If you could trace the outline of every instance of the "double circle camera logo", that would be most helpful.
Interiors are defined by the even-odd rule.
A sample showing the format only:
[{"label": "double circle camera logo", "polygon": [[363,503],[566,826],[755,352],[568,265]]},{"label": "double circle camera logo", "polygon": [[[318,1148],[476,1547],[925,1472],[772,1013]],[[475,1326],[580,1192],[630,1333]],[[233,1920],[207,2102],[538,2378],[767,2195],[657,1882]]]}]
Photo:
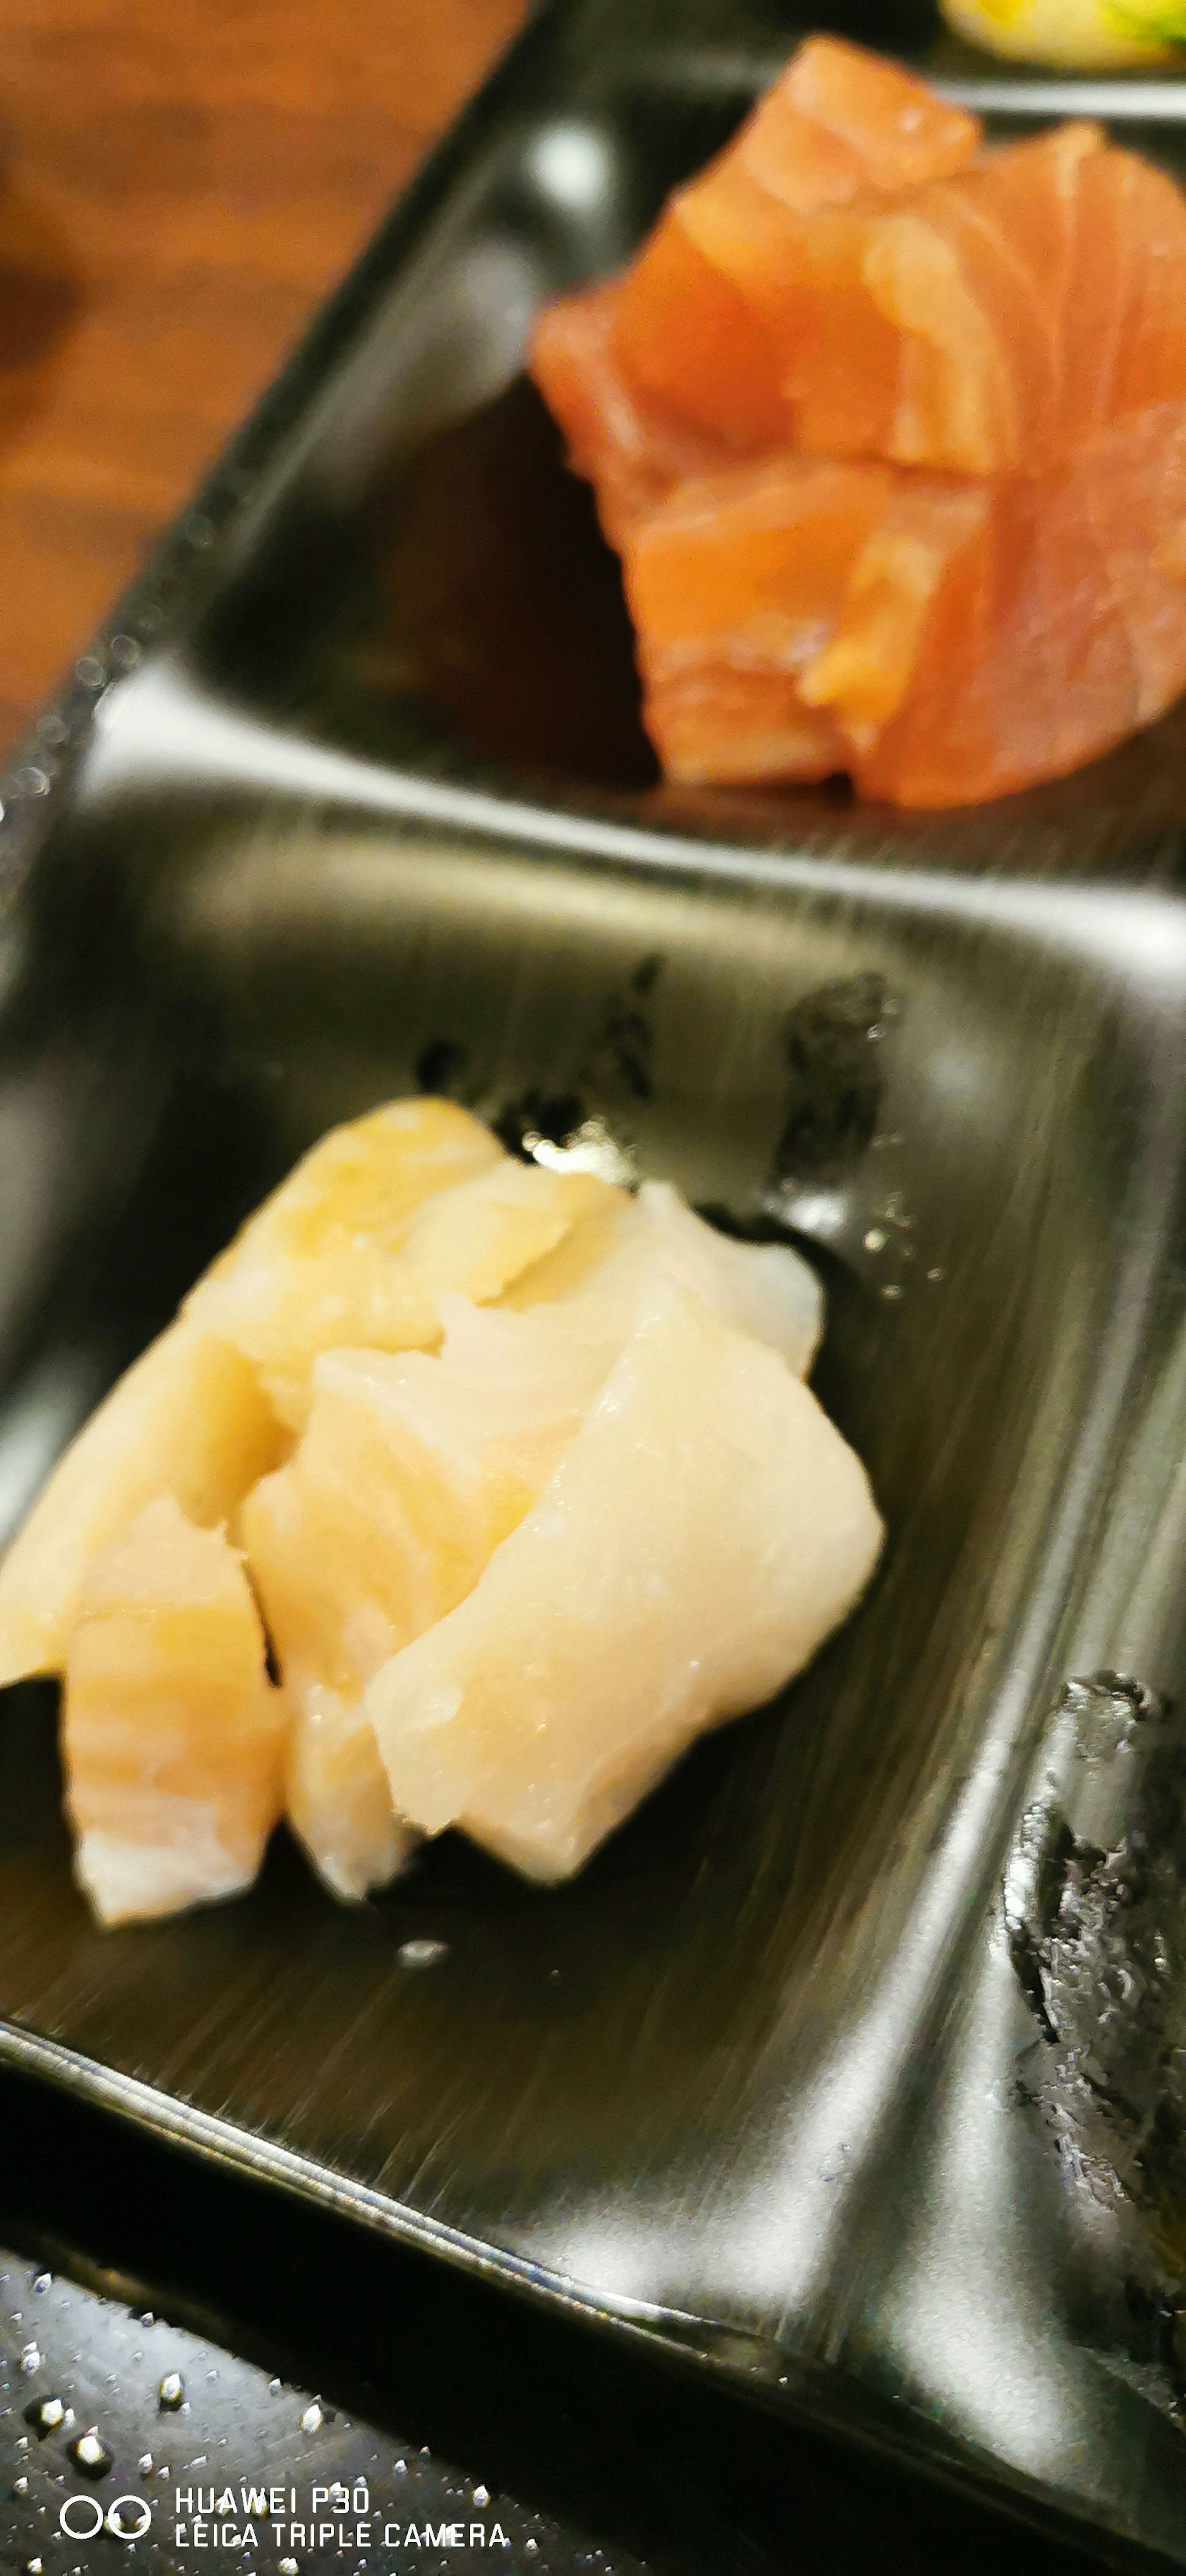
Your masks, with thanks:
[{"label": "double circle camera logo", "polygon": [[73,2540],[91,2540],[105,2529],[114,2538],[130,2542],[144,2537],[152,2523],[152,2507],[146,2499],[136,2494],[128,2494],[116,2498],[105,2511],[99,2499],[92,2494],[77,2493],[64,2500],[59,2513],[59,2528],[64,2535]]}]

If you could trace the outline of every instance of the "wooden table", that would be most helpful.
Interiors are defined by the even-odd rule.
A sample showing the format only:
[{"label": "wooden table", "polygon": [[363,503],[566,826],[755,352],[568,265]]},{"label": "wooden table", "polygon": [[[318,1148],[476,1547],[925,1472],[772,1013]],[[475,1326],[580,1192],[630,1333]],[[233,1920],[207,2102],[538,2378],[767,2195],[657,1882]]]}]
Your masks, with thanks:
[{"label": "wooden table", "polygon": [[267,383],[316,301],[340,274],[424,151],[520,20],[523,0],[2,0],[0,7],[0,757],[258,391]]}]

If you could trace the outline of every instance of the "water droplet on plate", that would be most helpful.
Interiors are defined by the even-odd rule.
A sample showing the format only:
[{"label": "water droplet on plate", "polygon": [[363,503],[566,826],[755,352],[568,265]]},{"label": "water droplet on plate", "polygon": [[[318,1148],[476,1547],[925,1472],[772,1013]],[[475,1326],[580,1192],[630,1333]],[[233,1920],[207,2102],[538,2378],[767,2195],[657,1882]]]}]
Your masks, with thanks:
[{"label": "water droplet on plate", "polygon": [[926,1273],[928,1281],[939,1282],[946,1278],[946,1270],[941,1266],[932,1266]]},{"label": "water droplet on plate", "polygon": [[158,2398],[161,2408],[170,2411],[180,2410],[185,2398],[185,2384],[180,2374],[175,2371],[167,2373],[161,2380],[158,2389]]},{"label": "water droplet on plate", "polygon": [[54,2394],[26,2410],[25,2418],[41,2435],[60,2429],[66,2421],[66,2409],[62,2398]]},{"label": "water droplet on plate", "polygon": [[279,2576],[298,2576],[298,2561],[290,2556],[279,2560]]},{"label": "water droplet on plate", "polygon": [[273,2378],[269,2383],[269,2393],[274,2396],[281,2393],[282,2383],[279,2378]]},{"label": "water droplet on plate", "polygon": [[35,2293],[44,2294],[52,2285],[52,2276],[48,2271],[40,2274],[35,2278],[32,2285]]},{"label": "water droplet on plate", "polygon": [[31,2342],[24,2347],[20,2359],[20,2369],[27,2375],[34,2373],[41,2367],[42,2356],[36,2343]]},{"label": "water droplet on plate", "polygon": [[96,2478],[104,2477],[109,2473],[113,2464],[114,2454],[99,2434],[97,2426],[90,2426],[70,2447],[70,2455],[76,2464],[86,2475]]},{"label": "water droplet on plate", "polygon": [[875,1227],[869,1229],[865,1234],[863,1240],[865,1250],[875,1254],[881,1252],[885,1247],[888,1238],[883,1230]]},{"label": "water droplet on plate", "polygon": [[884,1300],[892,1302],[900,1301],[904,1293],[902,1285],[890,1283],[881,1287],[879,1294]]},{"label": "water droplet on plate", "polygon": [[407,2472],[407,2463],[405,2458],[399,2457],[393,2462],[393,2473],[398,2476],[406,2476]]},{"label": "water droplet on plate", "polygon": [[448,1943],[427,1937],[408,1940],[401,1945],[397,1953],[400,1963],[410,1969],[420,1969],[436,1965],[448,1955]]},{"label": "water droplet on plate", "polygon": [[324,2420],[322,2409],[319,2402],[315,2401],[304,2410],[299,2420],[299,2427],[305,2434],[311,2434],[319,2430]]},{"label": "water droplet on plate", "polygon": [[147,2451],[138,2461],[138,2473],[143,2476],[150,2474],[154,2465],[153,2455]]},{"label": "water droplet on plate", "polygon": [[29,2490],[29,2480],[27,2476],[21,2475],[14,2480],[14,2495],[25,2496]]},{"label": "water droplet on plate", "polygon": [[473,2492],[473,2502],[476,2507],[484,2507],[490,2502],[489,2491],[484,2485],[475,2485]]},{"label": "water droplet on plate", "polygon": [[26,2562],[26,2576],[43,2576],[43,2563],[40,2557],[35,2557]]},{"label": "water droplet on plate", "polygon": [[137,2322],[144,2327],[150,2327],[154,2325],[155,2321],[154,2313],[150,2311],[145,2311],[138,2317]]}]

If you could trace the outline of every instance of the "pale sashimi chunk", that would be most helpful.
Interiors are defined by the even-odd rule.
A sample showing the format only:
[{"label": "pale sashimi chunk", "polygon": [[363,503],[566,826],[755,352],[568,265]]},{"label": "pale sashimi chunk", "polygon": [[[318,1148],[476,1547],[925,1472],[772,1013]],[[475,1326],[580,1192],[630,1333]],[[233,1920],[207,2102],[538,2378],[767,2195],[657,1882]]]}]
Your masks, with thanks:
[{"label": "pale sashimi chunk", "polygon": [[807,1263],[788,1245],[757,1245],[726,1236],[696,1214],[671,1184],[649,1181],[642,1186],[612,1255],[588,1283],[587,1297],[616,1301],[615,1327],[622,1341],[633,1324],[636,1305],[659,1278],[697,1298],[712,1314],[777,1349],[797,1375],[807,1375],[823,1330],[823,1297],[818,1279]]},{"label": "pale sashimi chunk", "polygon": [[[443,1355],[345,1347],[320,1354],[312,1362],[308,1422],[290,1463],[263,1479],[243,1505],[240,1527],[274,1642],[289,1682],[355,1695],[381,1661],[460,1600],[495,1546],[528,1508],[605,1374],[630,1315],[585,1315],[586,1300],[495,1316],[482,1334],[483,1311],[455,1291],[438,1286],[432,1292],[437,1332],[447,1323]],[[588,1176],[554,1176],[515,1164],[495,1174],[500,1196],[467,1190],[468,1212],[440,1200],[409,1259],[438,1274],[459,1270],[481,1295],[503,1270],[510,1241],[553,1239],[572,1209],[612,1200],[631,1213],[623,1194]]]},{"label": "pale sashimi chunk", "polygon": [[365,1695],[397,1810],[430,1835],[454,1824],[531,1877],[550,1882],[572,1874],[701,1729],[760,1704],[801,1668],[859,1597],[878,1555],[882,1528],[862,1466],[779,1355],[721,1323],[694,1300],[665,1289],[656,1295],[540,1501],[496,1552],[472,1592],[452,1613],[383,1666]]},{"label": "pale sashimi chunk", "polygon": [[[336,1895],[356,1900],[397,1873],[412,1838],[399,1832],[370,1725],[360,1723],[357,1708],[367,1677],[439,1611],[430,1552],[411,1520],[383,1421],[382,1378],[407,1364],[386,1354],[343,1351],[320,1357],[314,1365],[314,1397],[308,1425],[290,1464],[262,1481],[243,1505],[239,1531],[293,1714],[284,1785],[286,1815],[319,1873]],[[434,1498],[428,1488],[422,1498],[428,1519]]]},{"label": "pale sashimi chunk", "polygon": [[[650,1181],[613,1214],[612,1226],[598,1210],[579,1224],[557,1252],[515,1281],[497,1310],[487,1310],[482,1325],[467,1321],[459,1307],[449,1306],[445,1352],[460,1360],[463,1338],[479,1337],[467,1364],[478,1366],[482,1332],[506,1308],[534,1312],[559,1300],[566,1333],[579,1303],[583,1337],[598,1335],[611,1351],[630,1331],[637,1300],[659,1274],[694,1295],[714,1313],[777,1348],[797,1374],[807,1375],[823,1329],[823,1294],[812,1268],[788,1245],[756,1245],[724,1235],[697,1215],[670,1183]],[[599,1322],[593,1301],[602,1309]]]},{"label": "pale sashimi chunk", "polygon": [[352,1340],[389,1348],[432,1337],[431,1318],[399,1270],[397,1259],[425,1202],[502,1164],[507,1159],[488,1129],[452,1102],[430,1098],[396,1101],[332,1131],[315,1146],[248,1222],[191,1293],[184,1312],[235,1343],[256,1366],[281,1417],[298,1429],[307,1409],[307,1374],[316,1351]]},{"label": "pale sashimi chunk", "polygon": [[257,1256],[248,1245],[198,1287],[187,1309],[236,1343],[253,1362],[278,1413],[295,1429],[309,1414],[311,1365],[321,1351],[349,1346],[391,1351],[428,1347],[441,1336],[440,1298],[451,1289],[480,1300],[497,1296],[519,1272],[551,1252],[596,1196],[611,1187],[589,1175],[551,1174],[495,1151],[496,1160],[452,1187],[437,1187],[402,1223],[397,1247],[364,1230],[327,1241],[307,1256],[265,1244]]},{"label": "pale sashimi chunk", "polygon": [[356,1705],[374,1671],[467,1596],[496,1548],[531,1507],[569,1447],[633,1328],[639,1303],[668,1283],[697,1294],[713,1312],[771,1342],[798,1369],[808,1367],[819,1334],[821,1301],[814,1275],[790,1249],[737,1244],[702,1222],[667,1184],[649,1184],[608,1223],[597,1206],[585,1221],[614,1246],[577,1294],[517,1310],[442,1297],[444,1340],[439,1356],[338,1350],[314,1362],[310,1420],[291,1462],[262,1482],[242,1509],[242,1537],[294,1712],[288,1793],[288,1816],[323,1878],[339,1894],[358,1896],[392,1876],[406,1854],[369,1727]]},{"label": "pale sashimi chunk", "polygon": [[337,1894],[356,1898],[387,1881],[403,1863],[411,1837],[398,1827],[369,1722],[356,1706],[371,1675],[401,1646],[451,1609],[471,1588],[491,1554],[541,1490],[612,1362],[614,1352],[582,1332],[580,1318],[557,1334],[560,1307],[522,1316],[474,1308],[455,1298],[446,1302],[455,1324],[469,1318],[473,1330],[461,1361],[450,1362],[451,1332],[442,1357],[339,1350],[315,1361],[310,1421],[290,1464],[263,1480],[243,1507],[240,1530],[294,1713],[287,1793],[288,1817],[321,1875]]},{"label": "pale sashimi chunk", "polygon": [[296,1704],[286,1775],[286,1814],[324,1884],[341,1901],[358,1904],[372,1890],[387,1886],[405,1866],[422,1838],[395,1815],[373,1729],[357,1701],[350,1703],[330,1691],[313,1685]]},{"label": "pale sashimi chunk", "polygon": [[506,1159],[490,1129],[456,1104],[436,1097],[396,1100],[328,1132],[298,1162],[292,1171],[246,1222],[227,1250],[206,1275],[211,1280],[265,1254],[303,1260],[342,1249],[362,1238],[392,1252],[401,1249],[412,1221],[426,1199]]},{"label": "pale sashimi chunk", "polygon": [[309,1338],[310,1310],[325,1326],[328,1343],[347,1338],[351,1301],[365,1304],[364,1287],[385,1275],[424,1199],[506,1160],[489,1130],[452,1103],[429,1099],[397,1102],[332,1132],[307,1154],[200,1282],[181,1317],[122,1379],[67,1451],[0,1568],[0,1683],[34,1672],[60,1670],[82,1569],[88,1558],[123,1532],[151,1497],[168,1490],[191,1518],[203,1525],[229,1518],[245,1492],[283,1456],[290,1443],[284,1421],[300,1422],[284,1369],[275,1371],[276,1388],[289,1396],[287,1414],[278,1414],[251,1364],[270,1335],[233,1329],[240,1305],[250,1318],[273,1317],[272,1344],[283,1339],[283,1318],[294,1315],[296,1341]]},{"label": "pale sashimi chunk", "polygon": [[519,1273],[505,1288],[497,1302],[499,1309],[523,1309],[570,1299],[584,1289],[619,1245],[633,1222],[636,1200],[615,1186],[581,1212],[557,1246]]},{"label": "pale sashimi chunk", "polygon": [[76,1873],[97,1914],[106,1925],[160,1915],[231,1895],[251,1884],[280,1809],[285,1702],[267,1679],[263,1632],[239,1557],[220,1530],[198,1529],[170,1495],[161,1495],[143,1511],[130,1529],[88,1565],[66,1663],[63,1727],[68,1809],[77,1834]]},{"label": "pale sashimi chunk", "polygon": [[506,1157],[497,1167],[466,1186],[442,1195],[425,1207],[409,1235],[403,1259],[409,1275],[438,1311],[441,1295],[451,1290],[479,1304],[498,1297],[513,1279],[559,1247],[572,1229],[584,1220],[606,1223],[629,1205],[626,1194],[616,1185],[587,1172],[556,1172]]},{"label": "pale sashimi chunk", "polygon": [[245,1492],[282,1457],[290,1441],[260,1389],[252,1368],[234,1347],[195,1326],[179,1322],[162,1335],[122,1377],[62,1457],[0,1567],[0,1684],[32,1673],[61,1671],[86,1561],[125,1532],[151,1499],[167,1490],[191,1520],[206,1526],[228,1519]]}]

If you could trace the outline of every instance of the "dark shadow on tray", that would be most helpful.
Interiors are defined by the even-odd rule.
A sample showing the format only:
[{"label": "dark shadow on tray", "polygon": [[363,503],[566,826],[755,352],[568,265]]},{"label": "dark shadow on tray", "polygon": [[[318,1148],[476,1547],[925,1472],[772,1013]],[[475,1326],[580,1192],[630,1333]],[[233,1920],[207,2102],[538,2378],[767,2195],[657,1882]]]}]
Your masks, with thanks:
[{"label": "dark shadow on tray", "polygon": [[199,641],[199,652],[249,698],[372,756],[457,771],[459,754],[530,776],[628,793],[652,785],[658,770],[641,725],[639,687],[617,560],[600,536],[589,488],[565,468],[559,436],[533,386],[520,377],[498,398],[431,441],[397,474],[379,480],[358,513],[347,518],[297,503],[283,514],[258,564],[218,603]]},{"label": "dark shadow on tray", "polygon": [[62,1777],[57,1745],[58,1684],[49,1680],[33,1680],[14,1685],[0,1692],[0,1856],[7,1857],[33,1843],[41,1846],[47,1857],[66,1860],[66,1830],[62,1810]]}]

